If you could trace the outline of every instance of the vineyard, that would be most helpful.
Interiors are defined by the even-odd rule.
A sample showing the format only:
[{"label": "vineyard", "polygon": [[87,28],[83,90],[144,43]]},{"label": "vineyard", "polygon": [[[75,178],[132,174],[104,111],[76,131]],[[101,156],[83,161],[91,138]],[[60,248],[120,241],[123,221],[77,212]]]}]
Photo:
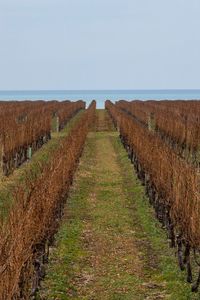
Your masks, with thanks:
[{"label": "vineyard", "polygon": [[[38,161],[36,165],[24,172],[22,180],[12,190],[11,198],[12,206],[9,202],[9,209],[5,215],[5,209],[8,195],[5,193],[5,199],[1,199],[1,206],[5,208],[1,211],[0,266],[1,277],[0,284],[0,293],[1,299],[25,299],[31,292],[33,295],[38,287],[39,272],[41,272],[41,265],[47,254],[48,250],[48,245],[58,224],[59,219],[62,215],[63,199],[67,193],[73,177],[84,143],[91,122],[92,122],[95,109],[95,102],[92,102],[90,107],[85,111],[66,137],[64,137],[56,148],[51,150],[50,159],[42,162]],[[67,120],[80,109],[84,107],[84,103],[81,102],[70,105],[68,103],[59,105],[55,103],[37,104],[36,109],[33,113],[36,114],[36,124],[39,125],[32,136],[31,116],[27,126],[19,124],[19,127],[24,130],[23,139],[9,144],[12,153],[25,145],[25,150],[27,145],[37,142],[38,137],[44,137],[44,133],[50,133],[50,113],[56,111],[60,119],[60,126],[63,127]],[[32,117],[31,104],[27,104],[27,119],[29,119],[29,113]],[[19,109],[18,117],[24,111],[23,105]],[[46,127],[43,127],[44,123],[45,109],[47,116],[45,120]],[[12,135],[15,129],[15,125],[13,130],[7,131]],[[8,153],[7,158],[10,152],[5,149],[4,155]],[[13,114],[13,106],[11,105],[10,113]],[[30,138],[25,144],[26,138],[30,135]],[[39,118],[43,120],[38,124]],[[14,123],[14,117],[10,118]],[[38,170],[36,174],[35,170],[36,166]]]},{"label": "vineyard", "polygon": [[[119,101],[115,106],[108,100],[106,106],[116,126],[120,131],[120,137],[137,172],[139,178],[144,184],[151,203],[154,207],[158,218],[167,230],[172,247],[177,247],[177,252],[178,260],[181,270],[187,269],[187,281],[192,283],[192,269],[190,259],[190,255],[193,250],[195,262],[200,266],[198,262],[198,250],[200,246],[200,222],[199,213],[200,209],[199,170],[200,162],[199,151],[200,129],[199,115],[200,103],[195,101],[181,102],[150,102],[133,102]],[[196,291],[200,283],[200,271],[196,283],[192,285],[192,290]]]},{"label": "vineyard", "polygon": [[4,175],[8,175],[25,161],[38,149],[51,138],[51,129],[52,117],[56,117],[59,121],[58,130],[62,129],[71,117],[72,117],[80,110],[85,108],[85,105],[83,101],[79,101],[74,103],[68,101],[60,103],[56,101],[50,102],[38,101],[35,103],[29,101],[25,102],[0,102],[0,140],[1,152],[0,156],[1,160],[1,173]]},{"label": "vineyard", "polygon": [[200,284],[200,101],[119,101],[114,104],[108,99],[105,103],[105,110],[96,110],[96,102],[92,101],[88,109],[82,100],[75,102],[44,101],[0,102],[0,290],[0,300],[23,299],[150,299],[199,299],[198,289]]}]

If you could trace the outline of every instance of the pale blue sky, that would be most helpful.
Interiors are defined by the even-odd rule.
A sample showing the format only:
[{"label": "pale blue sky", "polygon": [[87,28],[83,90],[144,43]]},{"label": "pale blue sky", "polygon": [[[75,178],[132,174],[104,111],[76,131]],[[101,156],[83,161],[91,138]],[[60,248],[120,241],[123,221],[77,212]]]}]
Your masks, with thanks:
[{"label": "pale blue sky", "polygon": [[0,89],[150,89],[185,88],[200,88],[200,0],[194,0],[46,0],[0,0]]}]

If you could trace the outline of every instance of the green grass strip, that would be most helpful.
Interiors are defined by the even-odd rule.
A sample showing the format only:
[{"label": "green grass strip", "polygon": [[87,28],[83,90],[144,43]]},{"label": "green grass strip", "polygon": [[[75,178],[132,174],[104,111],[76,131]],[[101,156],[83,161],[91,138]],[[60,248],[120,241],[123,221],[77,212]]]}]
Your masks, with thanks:
[{"label": "green grass strip", "polygon": [[79,273],[80,264],[79,263],[85,256],[84,250],[82,250],[81,236],[84,226],[83,221],[87,214],[88,207],[87,198],[89,197],[94,181],[94,177],[88,176],[93,165],[93,158],[91,154],[94,150],[94,145],[93,140],[90,139],[87,143],[87,152],[84,152],[84,161],[87,161],[87,165],[86,163],[81,164],[80,168],[74,182],[65,212],[61,227],[56,237],[56,243],[57,247],[53,250],[53,254],[52,259],[49,264],[49,268],[48,273],[45,279],[45,287],[39,292],[43,299],[60,299],[65,300],[69,298],[65,296],[67,292],[73,296],[77,293],[73,280],[75,273]]}]

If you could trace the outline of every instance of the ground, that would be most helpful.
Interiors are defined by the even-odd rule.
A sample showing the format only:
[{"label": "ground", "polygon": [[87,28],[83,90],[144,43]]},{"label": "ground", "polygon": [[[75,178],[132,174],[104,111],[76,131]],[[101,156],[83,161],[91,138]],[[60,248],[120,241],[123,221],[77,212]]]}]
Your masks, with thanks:
[{"label": "ground", "polygon": [[159,222],[155,219],[153,211],[144,192],[144,188],[139,182],[131,164],[116,132],[109,123],[109,131],[99,131],[105,129],[108,116],[104,111],[98,111],[97,132],[90,132],[87,138],[84,151],[77,171],[72,189],[65,208],[65,214],[59,231],[56,238],[55,247],[51,249],[50,261],[45,280],[42,284],[40,295],[41,299],[72,299],[105,300],[174,299],[199,299],[199,295],[190,293],[190,287],[185,280],[185,274],[180,272],[177,266],[174,250],[169,248],[166,235]]}]

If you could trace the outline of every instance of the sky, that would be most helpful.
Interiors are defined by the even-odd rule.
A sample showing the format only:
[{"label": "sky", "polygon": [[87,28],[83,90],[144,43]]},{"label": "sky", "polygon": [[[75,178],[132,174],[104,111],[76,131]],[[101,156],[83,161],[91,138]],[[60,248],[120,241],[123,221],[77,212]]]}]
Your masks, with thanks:
[{"label": "sky", "polygon": [[98,89],[200,89],[200,19],[200,0],[78,0],[0,0],[0,90],[56,90],[63,89],[67,90]]}]

